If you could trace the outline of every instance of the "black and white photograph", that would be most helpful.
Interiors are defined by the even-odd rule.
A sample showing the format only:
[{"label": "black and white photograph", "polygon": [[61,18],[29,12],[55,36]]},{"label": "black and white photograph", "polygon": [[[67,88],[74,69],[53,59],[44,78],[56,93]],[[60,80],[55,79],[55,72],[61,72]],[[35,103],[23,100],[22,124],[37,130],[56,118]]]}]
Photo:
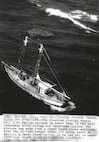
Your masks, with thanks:
[{"label": "black and white photograph", "polygon": [[7,141],[23,141],[62,141],[95,142],[99,141],[99,99],[99,0],[0,0],[0,142]]},{"label": "black and white photograph", "polygon": [[3,114],[5,113],[10,114],[54,114],[95,115],[99,115],[99,47],[99,0],[31,0],[0,0],[0,113]]}]

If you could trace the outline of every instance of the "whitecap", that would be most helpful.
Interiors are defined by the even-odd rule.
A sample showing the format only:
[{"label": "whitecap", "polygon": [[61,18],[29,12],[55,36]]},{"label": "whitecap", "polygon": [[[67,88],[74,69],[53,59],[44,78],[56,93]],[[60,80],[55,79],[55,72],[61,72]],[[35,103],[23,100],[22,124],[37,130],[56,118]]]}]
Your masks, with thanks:
[{"label": "whitecap", "polygon": [[95,14],[88,13],[84,11],[78,10],[73,10],[75,11],[71,11],[69,14],[72,18],[77,19],[81,20],[79,19],[84,20],[91,22],[97,22],[99,20],[99,16],[97,15],[93,15]]},{"label": "whitecap", "polygon": [[28,32],[31,37],[40,36],[48,37],[55,36],[53,35],[55,34],[50,31],[46,29],[38,28],[34,28],[30,30],[28,30]]},{"label": "whitecap", "polygon": [[64,108],[59,107],[51,105],[50,106],[51,111],[52,111],[55,112],[53,111],[62,112],[68,112],[73,110],[77,108],[76,107],[74,103],[72,102],[68,102],[68,106]]},{"label": "whitecap", "polygon": [[39,1],[40,0],[28,0],[33,4],[34,4],[38,7],[42,7],[42,6]]},{"label": "whitecap", "polygon": [[[77,26],[83,29],[85,29],[86,32],[89,33],[93,32],[98,33],[99,33],[99,31],[97,31],[89,27],[88,27],[75,19],[69,14],[71,13],[67,13],[60,11],[62,10],[50,8],[46,8],[45,11],[47,14],[48,12],[48,16],[53,16],[51,15],[57,16],[62,18],[69,19],[71,21]],[[96,17],[92,18],[95,19],[95,18]]]},{"label": "whitecap", "polygon": [[[80,28],[85,30],[86,33],[92,33],[90,32],[99,33],[99,31],[97,31],[85,25],[79,21],[77,20],[86,19],[88,20],[89,23],[89,21],[93,22],[97,22],[99,18],[99,16],[92,14],[88,14],[87,12],[79,10],[75,10],[67,13],[62,11],[58,9],[50,8],[44,8],[46,13],[48,13],[48,16],[52,16],[52,15],[67,19],[73,22],[73,24],[74,24]],[[37,7],[42,7],[42,6],[39,0],[28,0],[32,2],[31,3],[35,4]]]}]

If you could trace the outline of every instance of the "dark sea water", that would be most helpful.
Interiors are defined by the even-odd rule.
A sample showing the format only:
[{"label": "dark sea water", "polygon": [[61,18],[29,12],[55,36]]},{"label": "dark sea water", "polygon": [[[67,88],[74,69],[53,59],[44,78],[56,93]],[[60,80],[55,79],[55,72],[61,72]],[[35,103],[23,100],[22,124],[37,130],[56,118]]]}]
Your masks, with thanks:
[{"label": "dark sea water", "polygon": [[[98,0],[45,0],[0,0],[0,60],[3,60],[16,66],[18,65],[18,60],[20,49],[24,36],[28,34],[30,37],[28,48],[26,50],[24,65],[25,70],[29,65],[32,69],[34,67],[37,59],[38,53],[38,46],[36,42],[38,42],[38,37],[40,42],[44,44],[46,49],[59,76],[63,85],[67,90],[69,94],[76,106],[76,109],[69,112],[61,112],[64,114],[90,114],[99,115],[99,31],[99,13]],[[17,87],[9,78],[2,67],[0,64],[0,105],[1,113],[61,113],[50,109],[50,107],[37,100]],[[53,80],[50,75],[50,71],[45,64],[41,68],[43,74]],[[57,15],[55,12],[56,8],[58,10]],[[51,8],[49,12],[49,8]],[[51,11],[54,10],[54,12]]]}]

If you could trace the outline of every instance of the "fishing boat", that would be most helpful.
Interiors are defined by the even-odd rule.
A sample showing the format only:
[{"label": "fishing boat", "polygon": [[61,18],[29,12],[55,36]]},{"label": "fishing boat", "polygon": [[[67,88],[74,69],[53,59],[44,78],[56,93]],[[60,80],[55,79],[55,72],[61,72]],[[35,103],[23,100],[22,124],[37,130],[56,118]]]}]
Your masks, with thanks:
[{"label": "fishing boat", "polygon": [[[13,65],[6,63],[8,62],[2,61],[1,62],[3,65],[6,72],[12,81],[18,86],[26,92],[33,96],[35,98],[43,102],[47,105],[48,105],[53,109],[57,109],[55,110],[61,111],[70,110],[75,108],[75,104],[71,101],[71,99],[68,95],[66,91],[65,92],[62,86],[57,78],[56,74],[55,73],[50,64],[51,62],[51,60],[43,44],[41,43],[39,43],[39,55],[33,72],[30,74],[23,70],[22,65],[24,57],[25,49],[27,46],[29,37],[27,36],[26,35],[24,41],[23,39],[23,44],[21,54],[21,58],[19,60],[20,65],[21,63],[21,67],[19,68],[13,66]],[[58,84],[47,81],[43,80],[40,74],[40,70],[41,60],[43,57],[56,80]],[[55,88],[59,85],[60,87],[62,90],[63,91],[59,91],[59,90]]]}]

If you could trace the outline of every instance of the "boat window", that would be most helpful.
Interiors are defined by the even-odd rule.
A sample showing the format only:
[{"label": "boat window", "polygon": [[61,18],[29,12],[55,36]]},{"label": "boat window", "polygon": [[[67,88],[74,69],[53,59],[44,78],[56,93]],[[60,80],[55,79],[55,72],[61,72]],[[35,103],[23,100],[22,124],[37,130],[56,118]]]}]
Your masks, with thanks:
[{"label": "boat window", "polygon": [[47,91],[46,89],[46,94],[51,96],[55,94],[53,90],[49,89]]},{"label": "boat window", "polygon": [[18,75],[21,80],[25,80],[29,79],[29,75],[25,74],[23,74],[21,73],[23,72],[19,73],[19,75]]}]

